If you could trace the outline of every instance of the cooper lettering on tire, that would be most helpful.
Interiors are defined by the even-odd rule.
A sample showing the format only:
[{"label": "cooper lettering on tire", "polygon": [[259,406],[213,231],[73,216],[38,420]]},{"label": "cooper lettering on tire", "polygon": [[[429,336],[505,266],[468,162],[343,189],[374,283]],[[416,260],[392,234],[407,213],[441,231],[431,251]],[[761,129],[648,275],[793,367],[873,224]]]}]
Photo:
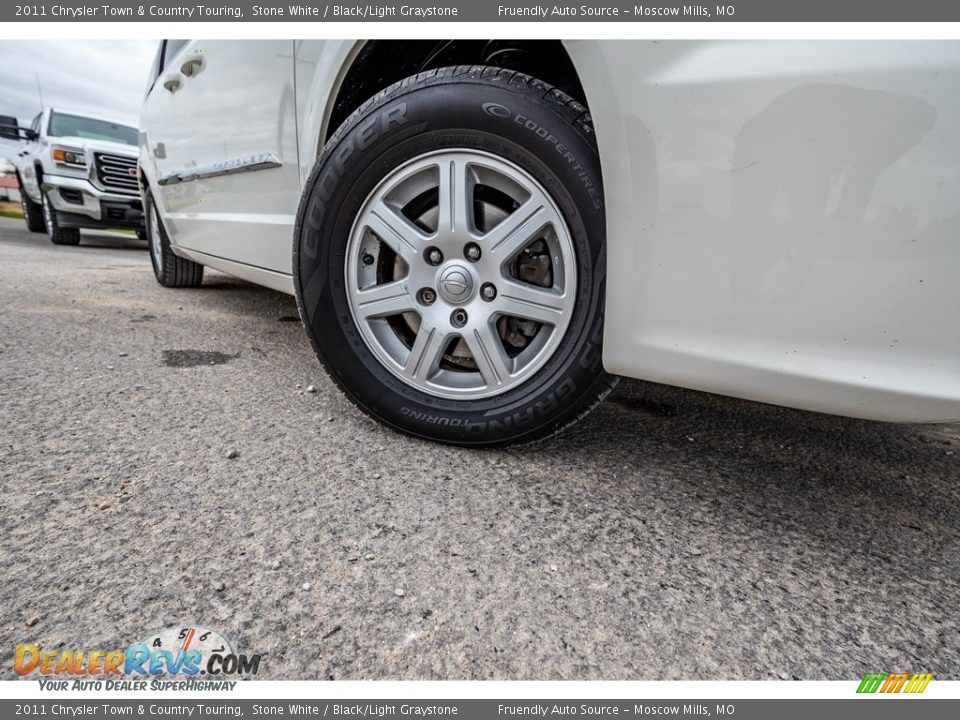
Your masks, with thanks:
[{"label": "cooper lettering on tire", "polygon": [[[605,273],[603,208],[596,200],[601,183],[599,163],[586,108],[543,83],[522,74],[485,67],[457,67],[428,72],[397,83],[357,110],[331,138],[308,180],[298,212],[293,263],[298,304],[315,351],[334,380],[362,410],[404,432],[439,441],[467,445],[492,445],[537,438],[556,432],[585,413],[609,391],[614,381],[599,365]],[[531,142],[527,120],[533,125],[544,142]],[[508,120],[523,115],[524,124]]]}]

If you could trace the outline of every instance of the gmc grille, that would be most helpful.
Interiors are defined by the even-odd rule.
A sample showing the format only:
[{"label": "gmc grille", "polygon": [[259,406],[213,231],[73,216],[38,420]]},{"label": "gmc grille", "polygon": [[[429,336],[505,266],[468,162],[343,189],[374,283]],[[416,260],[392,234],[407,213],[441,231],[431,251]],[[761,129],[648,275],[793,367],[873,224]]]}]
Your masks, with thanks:
[{"label": "gmc grille", "polygon": [[107,188],[130,192],[138,192],[139,188],[136,174],[137,160],[133,158],[101,153],[95,153],[95,161],[97,177],[101,185]]}]

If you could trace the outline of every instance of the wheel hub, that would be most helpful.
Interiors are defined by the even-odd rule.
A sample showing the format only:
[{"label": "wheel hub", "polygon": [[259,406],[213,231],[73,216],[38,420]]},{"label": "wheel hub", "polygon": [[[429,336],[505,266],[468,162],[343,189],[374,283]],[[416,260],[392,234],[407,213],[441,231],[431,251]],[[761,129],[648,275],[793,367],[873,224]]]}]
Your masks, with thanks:
[{"label": "wheel hub", "polygon": [[452,263],[439,272],[437,286],[440,297],[447,302],[455,305],[464,303],[470,300],[473,295],[476,284],[473,274],[470,269],[459,263]]}]

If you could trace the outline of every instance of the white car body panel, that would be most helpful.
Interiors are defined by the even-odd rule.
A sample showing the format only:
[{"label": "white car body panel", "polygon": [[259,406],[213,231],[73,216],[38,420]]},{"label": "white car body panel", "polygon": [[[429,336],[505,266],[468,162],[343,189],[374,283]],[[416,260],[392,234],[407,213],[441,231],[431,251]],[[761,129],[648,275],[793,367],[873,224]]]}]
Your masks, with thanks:
[{"label": "white car body panel", "polygon": [[300,120],[300,136],[301,140],[300,167],[301,181],[305,181],[313,168],[316,158],[322,150],[321,140],[326,137],[333,108],[333,99],[340,87],[350,63],[362,47],[363,42],[337,40],[315,41],[317,40],[296,41],[296,80],[297,116]]},{"label": "white car body panel", "polygon": [[[146,101],[141,120],[151,187],[174,243],[183,249],[276,272],[290,273],[290,244],[300,188],[293,81],[293,44],[292,40],[244,42],[216,40],[194,40],[174,57],[174,67],[163,72]],[[274,153],[283,165],[268,171],[237,173],[166,185],[159,182],[175,173],[263,153]],[[202,67],[189,78],[178,71],[181,65],[193,56],[202,58]],[[180,87],[172,92],[162,86],[170,75],[179,76]],[[162,129],[162,137],[153,137]]]},{"label": "white car body panel", "polygon": [[[888,421],[960,420],[960,140],[960,44],[953,42],[779,41],[707,42],[566,41],[589,101],[600,149],[606,198],[608,275],[603,364],[613,373],[799,408]],[[288,293],[294,219],[302,184],[322,147],[337,90],[360,44],[342,41],[194,41],[176,56],[175,65],[202,49],[205,67],[173,94],[161,88],[163,72],[143,108],[141,163],[178,255]],[[282,161],[281,167],[162,186],[157,181],[172,173],[269,151]],[[156,143],[164,144],[167,158],[156,158]]]},{"label": "white car body panel", "polygon": [[567,45],[583,78],[604,78],[603,82],[584,81],[601,151],[608,222],[608,276],[603,364],[611,372],[708,391],[807,409],[882,420],[909,421],[955,420],[960,416],[960,48],[956,42],[747,42],[574,42]]}]

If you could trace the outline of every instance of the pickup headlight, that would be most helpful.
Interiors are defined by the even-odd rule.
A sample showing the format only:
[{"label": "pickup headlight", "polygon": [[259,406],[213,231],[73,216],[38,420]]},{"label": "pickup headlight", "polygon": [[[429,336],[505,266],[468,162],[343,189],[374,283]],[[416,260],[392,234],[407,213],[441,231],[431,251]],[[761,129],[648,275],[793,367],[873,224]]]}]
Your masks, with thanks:
[{"label": "pickup headlight", "polygon": [[85,153],[81,150],[62,147],[52,147],[51,154],[53,160],[56,164],[77,167],[86,167],[86,160]]}]

